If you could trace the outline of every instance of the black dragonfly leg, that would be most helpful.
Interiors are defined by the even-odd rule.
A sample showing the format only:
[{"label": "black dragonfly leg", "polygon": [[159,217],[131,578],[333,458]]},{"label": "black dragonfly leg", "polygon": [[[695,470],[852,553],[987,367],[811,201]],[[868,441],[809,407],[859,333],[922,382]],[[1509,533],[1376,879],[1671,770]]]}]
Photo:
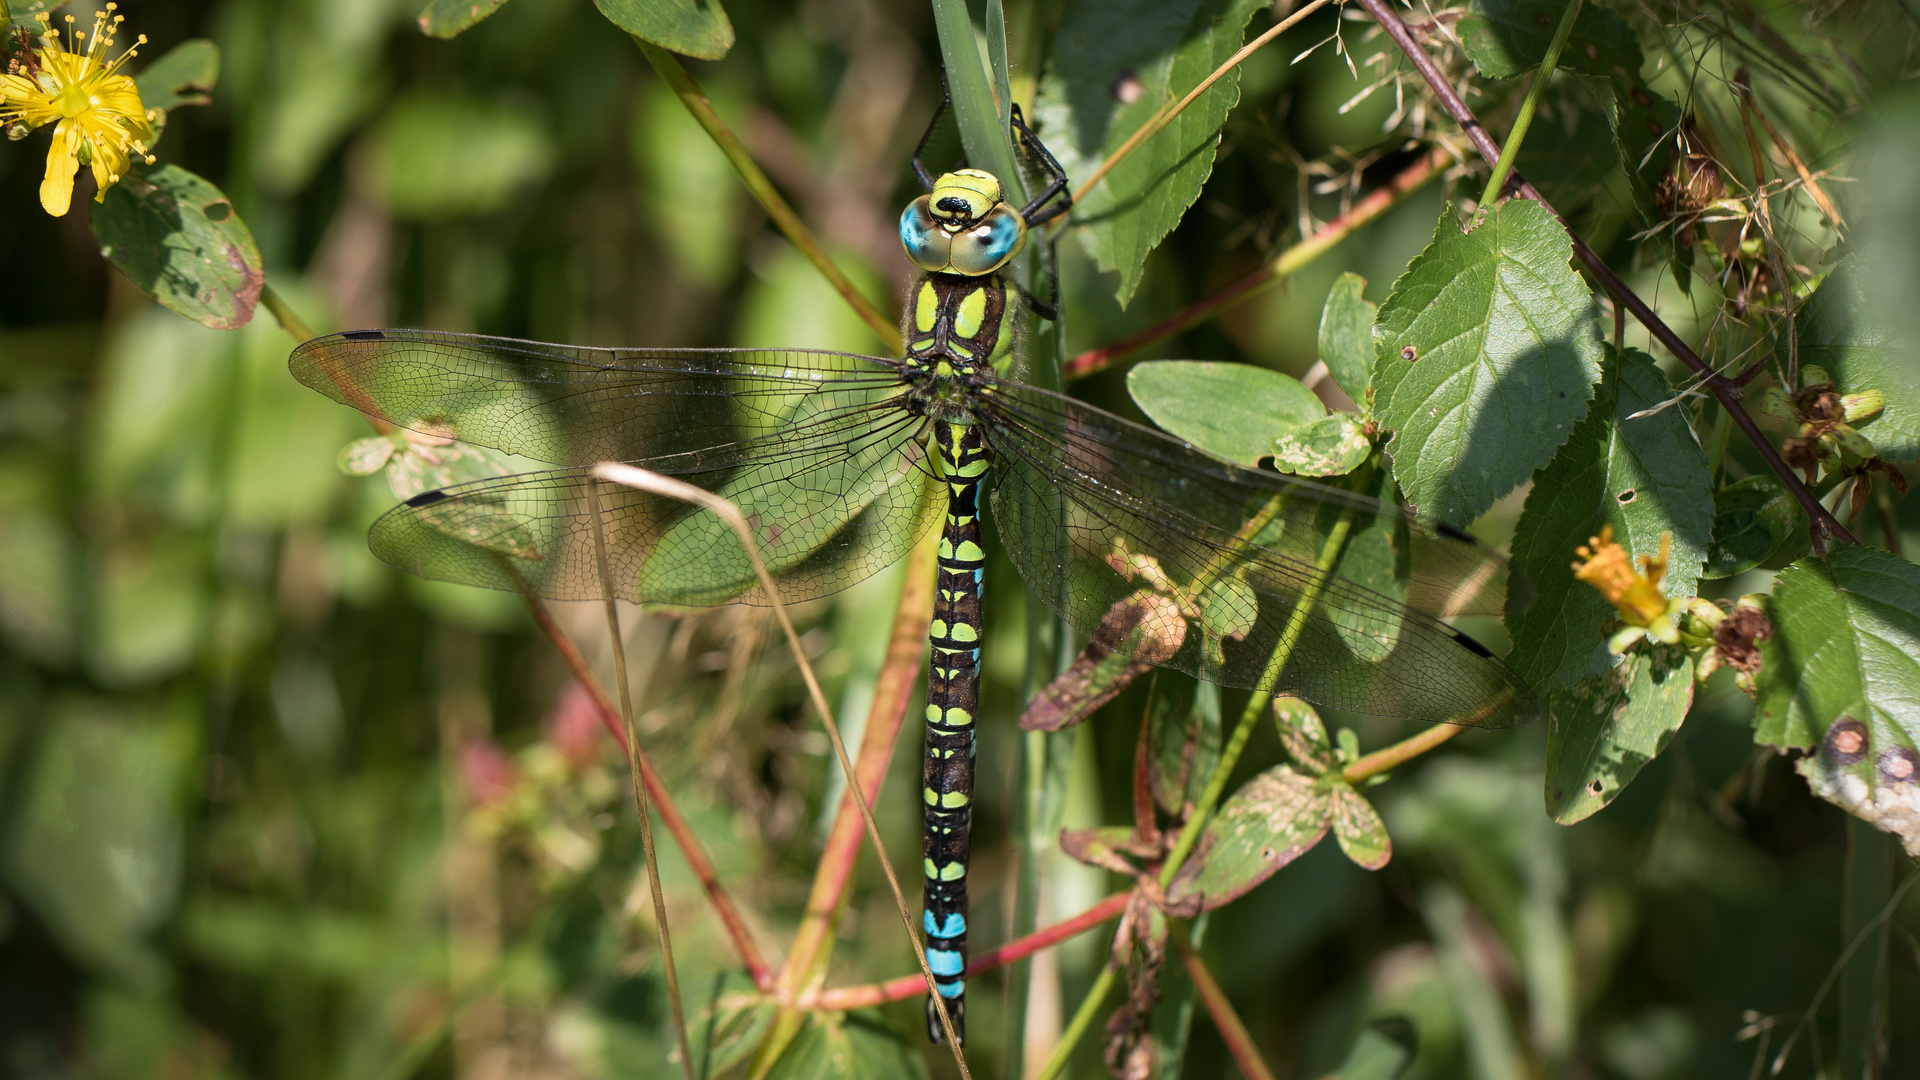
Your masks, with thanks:
[{"label": "black dragonfly leg", "polygon": [[[1021,210],[1021,215],[1030,229],[1070,211],[1072,203],[1072,194],[1068,189],[1069,179],[1057,160],[1038,139],[1026,123],[1019,107],[1016,103],[1011,109],[1011,124],[1018,140],[1030,156],[1039,163],[1049,178],[1048,186]],[[1046,205],[1054,199],[1059,199],[1052,206]]]}]

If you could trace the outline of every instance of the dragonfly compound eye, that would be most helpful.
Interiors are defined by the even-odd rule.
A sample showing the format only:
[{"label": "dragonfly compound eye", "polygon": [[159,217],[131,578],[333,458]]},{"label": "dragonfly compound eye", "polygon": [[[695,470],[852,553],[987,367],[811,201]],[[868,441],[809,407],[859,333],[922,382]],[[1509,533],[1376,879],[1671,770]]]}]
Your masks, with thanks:
[{"label": "dragonfly compound eye", "polygon": [[931,210],[929,196],[921,196],[913,201],[902,214],[900,221],[900,238],[909,260],[917,267],[928,272],[947,271],[953,238],[941,225]]},{"label": "dragonfly compound eye", "polygon": [[1018,212],[1003,204],[995,207],[980,224],[955,236],[952,243],[951,260],[953,272],[970,276],[985,275],[1001,268],[1023,248],[1026,235],[1025,224]]}]

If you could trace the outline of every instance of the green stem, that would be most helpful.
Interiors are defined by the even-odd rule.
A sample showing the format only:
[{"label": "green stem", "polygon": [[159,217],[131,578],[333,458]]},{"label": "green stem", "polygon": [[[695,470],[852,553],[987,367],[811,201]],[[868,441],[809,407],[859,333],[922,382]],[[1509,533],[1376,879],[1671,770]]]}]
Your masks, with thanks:
[{"label": "green stem", "polygon": [[318,335],[301,319],[271,285],[263,283],[259,301],[275,318],[280,325],[299,343],[305,343]]},{"label": "green stem", "polygon": [[1524,99],[1509,135],[1501,150],[1481,200],[1481,207],[1491,206],[1500,194],[1526,135],[1539,100],[1551,79],[1560,55],[1579,13],[1583,0],[1569,0],[1559,24],[1542,60],[1537,74]]},{"label": "green stem", "polygon": [[1060,1039],[1047,1063],[1037,1076],[1036,1080],[1055,1080],[1062,1075],[1077,1044],[1091,1026],[1098,1009],[1110,992],[1115,980],[1115,969],[1110,961],[1103,967],[1075,1015]]},{"label": "green stem", "polygon": [[890,351],[897,353],[902,349],[898,328],[865,298],[837,266],[715,110],[708,98],[672,54],[636,36],[634,40],[656,73],[668,85],[735,168],[745,184],[779,230],[800,250]]}]

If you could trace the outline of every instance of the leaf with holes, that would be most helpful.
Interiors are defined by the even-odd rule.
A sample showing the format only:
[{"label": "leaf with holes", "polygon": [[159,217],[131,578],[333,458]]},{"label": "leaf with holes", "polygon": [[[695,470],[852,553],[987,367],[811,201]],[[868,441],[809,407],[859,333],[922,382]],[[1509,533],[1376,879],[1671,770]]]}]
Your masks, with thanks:
[{"label": "leaf with holes", "polygon": [[1290,376],[1251,364],[1174,360],[1140,362],[1127,373],[1127,390],[1134,401],[1159,427],[1209,453],[1253,468],[1270,453],[1275,438],[1297,431],[1327,415],[1326,408],[1312,391]]},{"label": "leaf with holes", "polygon": [[1600,372],[1602,348],[1597,303],[1570,266],[1571,242],[1551,214],[1534,202],[1516,199],[1481,217],[1470,234],[1459,231],[1451,204],[1443,210],[1431,245],[1409,265],[1380,309],[1373,373],[1374,417],[1394,434],[1388,449],[1409,510],[1428,520],[1468,524],[1550,459],[1586,411]]},{"label": "leaf with holes", "polygon": [[1836,391],[1844,395],[1877,389],[1884,395],[1884,407],[1877,416],[1854,425],[1873,445],[1877,454],[1885,459],[1910,462],[1920,458],[1920,380],[1914,379],[1915,351],[1910,343],[1900,340],[1886,321],[1876,314],[1861,284],[1862,263],[1857,255],[1848,255],[1820,285],[1795,320],[1800,364],[1822,366],[1834,380]]},{"label": "leaf with holes", "polygon": [[1364,299],[1365,279],[1351,271],[1340,274],[1329,291],[1318,330],[1318,354],[1333,379],[1359,407],[1363,417],[1370,412],[1371,404],[1368,395],[1374,349],[1372,331],[1378,307]]},{"label": "leaf with holes", "polygon": [[1169,899],[1176,903],[1198,897],[1204,910],[1212,910],[1236,899],[1311,848],[1323,837],[1331,825],[1332,813],[1328,791],[1316,780],[1281,764],[1258,774],[1227,799],[1207,826],[1195,850],[1169,889]]},{"label": "leaf with holes", "polygon": [[[1067,5],[1053,37],[1054,51],[1039,88],[1035,108],[1036,127],[1075,185],[1085,182],[1135,132],[1188,93],[1241,46],[1250,16],[1266,5],[1258,0],[1118,0]],[[1222,124],[1239,99],[1240,71],[1230,70],[1155,136],[1141,143],[1074,206],[1073,219],[1084,245],[1101,270],[1119,274],[1116,297],[1124,307],[1138,287],[1148,254],[1171,232],[1195,201],[1212,170]]]},{"label": "leaf with holes", "polygon": [[1352,414],[1341,412],[1327,415],[1292,432],[1273,438],[1271,449],[1275,467],[1279,472],[1310,477],[1338,476],[1351,472],[1366,461],[1372,450],[1372,444],[1362,423]]},{"label": "leaf with holes", "polygon": [[171,164],[152,169],[138,169],[108,189],[103,202],[91,205],[91,223],[104,256],[136,286],[173,311],[215,329],[236,329],[250,322],[264,282],[264,268],[250,232],[222,191],[203,178]]},{"label": "leaf with holes", "polygon": [[1515,644],[1508,663],[1532,684],[1546,690],[1566,688],[1599,677],[1618,661],[1608,651],[1602,626],[1617,614],[1597,590],[1575,579],[1571,568],[1576,548],[1610,524],[1615,540],[1635,558],[1659,555],[1662,533],[1673,534],[1671,561],[1662,587],[1669,597],[1692,597],[1712,536],[1711,483],[1705,455],[1680,411],[1672,408],[1635,419],[1627,418],[1672,396],[1671,386],[1649,356],[1630,349],[1601,387],[1592,410],[1551,463],[1537,474],[1513,536],[1513,564],[1529,576],[1539,598],[1524,611],[1508,611],[1507,622]]},{"label": "leaf with holes", "polygon": [[1920,757],[1920,568],[1876,547],[1840,547],[1824,558],[1800,559],[1780,574],[1768,608],[1774,624],[1773,636],[1761,643],[1763,666],[1757,678],[1756,741],[1778,748],[1820,749],[1797,766],[1817,794],[1900,838],[1909,854],[1920,858]]},{"label": "leaf with holes", "polygon": [[1619,665],[1549,696],[1550,727],[1545,782],[1546,811],[1553,820],[1567,826],[1592,815],[1613,801],[1642,768],[1663,750],[1681,725],[1693,700],[1694,664],[1679,646],[1634,649]]},{"label": "leaf with holes", "polygon": [[[1459,21],[1455,30],[1469,59],[1484,76],[1506,80],[1540,65],[1566,6],[1565,0],[1474,0],[1471,13]],[[1557,63],[1560,68],[1592,74],[1608,74],[1617,69],[1637,73],[1643,59],[1632,29],[1618,16],[1595,3],[1583,6]]]}]

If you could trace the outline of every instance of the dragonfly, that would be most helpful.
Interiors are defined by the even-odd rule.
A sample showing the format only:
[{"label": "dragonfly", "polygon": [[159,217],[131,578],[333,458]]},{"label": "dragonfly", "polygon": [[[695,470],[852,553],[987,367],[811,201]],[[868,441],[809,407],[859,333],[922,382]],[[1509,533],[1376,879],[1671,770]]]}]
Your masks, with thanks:
[{"label": "dragonfly", "polygon": [[[553,468],[462,482],[409,498],[371,526],[370,549],[388,564],[424,577],[569,601],[604,598],[592,515],[601,515],[612,587],[625,600],[675,610],[769,601],[734,531],[711,511],[638,490],[597,486],[593,465],[615,460],[676,477],[730,499],[742,510],[783,603],[826,597],[895,562],[939,527],[923,757],[924,952],[959,1039],[964,1037],[970,840],[986,563],[984,517],[1027,587],[1071,627],[1116,651],[1225,686],[1292,694],[1335,710],[1497,728],[1528,723],[1539,711],[1538,696],[1496,655],[1446,620],[1501,611],[1509,574],[1502,557],[1455,527],[1415,520],[1397,506],[1349,490],[1221,460],[1171,436],[1021,380],[1017,320],[1023,309],[1053,315],[1011,281],[1008,267],[1037,228],[1070,209],[1066,175],[1015,111],[1010,127],[1025,160],[1048,180],[1038,196],[1016,207],[995,175],[967,167],[935,176],[913,155],[924,188],[900,217],[902,246],[919,273],[906,294],[903,358],[804,349],[600,348],[423,330],[358,330],[307,341],[291,355],[292,374],[317,391],[405,429],[531,458]],[[929,1037],[944,1037],[928,997]]]}]

